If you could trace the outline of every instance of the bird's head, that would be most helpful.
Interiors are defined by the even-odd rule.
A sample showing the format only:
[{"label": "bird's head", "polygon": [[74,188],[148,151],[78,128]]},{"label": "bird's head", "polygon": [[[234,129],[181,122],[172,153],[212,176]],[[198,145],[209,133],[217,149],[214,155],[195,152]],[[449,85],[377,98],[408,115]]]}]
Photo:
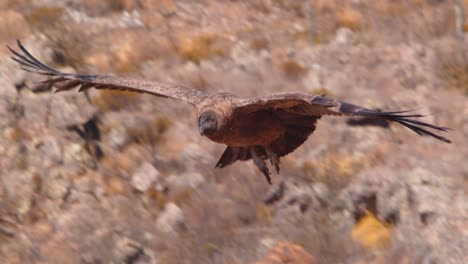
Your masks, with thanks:
[{"label": "bird's head", "polygon": [[202,113],[199,117],[198,122],[200,135],[205,136],[203,135],[208,135],[208,136],[219,130],[219,127],[221,123],[219,119],[219,116],[213,111],[207,111]]}]

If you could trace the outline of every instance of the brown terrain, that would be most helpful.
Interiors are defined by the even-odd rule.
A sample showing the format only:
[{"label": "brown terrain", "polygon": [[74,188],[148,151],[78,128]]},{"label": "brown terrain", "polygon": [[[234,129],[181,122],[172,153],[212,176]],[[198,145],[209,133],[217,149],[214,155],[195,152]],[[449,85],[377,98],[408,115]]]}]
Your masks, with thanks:
[{"label": "brown terrain", "polygon": [[[184,0],[123,0],[109,1],[87,0],[0,0],[0,233],[0,263],[275,263],[468,263],[468,19],[458,16],[460,9],[468,15],[468,1],[420,0],[403,1],[255,0],[248,1]],[[36,57],[61,70],[71,72],[113,74],[181,84],[209,92],[226,91],[244,97],[291,91],[321,94],[371,108],[386,110],[414,109],[428,115],[423,121],[453,128],[446,136],[454,142],[447,144],[428,137],[421,137],[402,126],[338,117],[325,117],[320,120],[316,131],[303,146],[283,159],[281,173],[272,175],[273,184],[269,185],[251,162],[238,162],[223,169],[213,168],[225,147],[199,136],[194,110],[189,105],[176,101],[125,92],[102,91],[51,93],[55,89],[39,83],[43,78],[20,70],[3,44],[13,46],[18,38]]]}]

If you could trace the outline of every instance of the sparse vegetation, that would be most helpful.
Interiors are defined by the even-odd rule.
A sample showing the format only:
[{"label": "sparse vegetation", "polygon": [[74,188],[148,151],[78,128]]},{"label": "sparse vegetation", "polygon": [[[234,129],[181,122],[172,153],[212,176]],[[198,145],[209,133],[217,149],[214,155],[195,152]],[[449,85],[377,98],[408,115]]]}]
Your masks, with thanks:
[{"label": "sparse vegetation", "polygon": [[297,79],[305,74],[306,70],[301,64],[296,61],[292,59],[288,59],[282,63],[281,68],[286,77],[290,78],[291,79]]},{"label": "sparse vegetation", "polygon": [[462,92],[466,95],[468,95],[468,63],[464,65],[446,65],[443,69],[443,74],[445,77],[447,85],[451,88],[458,90]]},{"label": "sparse vegetation", "polygon": [[200,61],[209,59],[215,56],[223,56],[226,51],[221,47],[216,45],[220,40],[218,36],[214,34],[202,34],[191,38],[189,38],[183,41],[180,46],[180,54],[182,58],[188,61],[191,61],[198,64]]},{"label": "sparse vegetation", "polygon": [[27,22],[34,28],[41,30],[45,30],[51,27],[57,27],[60,22],[62,18],[66,13],[65,9],[63,7],[53,6],[42,6],[34,9],[25,17]]},{"label": "sparse vegetation", "polygon": [[263,49],[266,50],[269,48],[269,44],[268,39],[267,39],[263,37],[255,37],[250,43],[250,47],[257,51],[259,51]]},{"label": "sparse vegetation", "polygon": [[142,145],[153,145],[157,143],[161,138],[170,126],[171,122],[167,117],[161,116],[156,118],[155,118],[153,122],[148,122],[145,126],[141,127],[131,127],[126,130],[128,134],[132,140]]},{"label": "sparse vegetation", "polygon": [[6,131],[6,135],[8,139],[17,142],[23,142],[31,138],[29,136],[24,129],[19,126],[16,126]]},{"label": "sparse vegetation", "polygon": [[137,94],[131,92],[125,91],[102,90],[99,95],[91,99],[94,105],[95,104],[101,112],[113,111],[117,111],[123,108],[128,107],[136,103],[138,96]]},{"label": "sparse vegetation", "polygon": [[331,190],[338,190],[344,187],[352,181],[353,176],[357,174],[364,164],[359,160],[355,160],[351,157],[341,155],[334,153],[330,153],[323,157],[323,158],[312,161],[307,161],[303,163],[303,169],[306,175],[312,178],[316,181],[323,182],[328,185]]}]

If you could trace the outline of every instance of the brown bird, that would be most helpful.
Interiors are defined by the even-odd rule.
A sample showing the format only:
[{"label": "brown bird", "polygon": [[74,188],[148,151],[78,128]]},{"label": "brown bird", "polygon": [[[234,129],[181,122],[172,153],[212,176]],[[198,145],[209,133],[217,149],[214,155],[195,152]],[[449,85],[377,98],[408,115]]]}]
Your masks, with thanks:
[{"label": "brown bird", "polygon": [[419,114],[412,114],[407,111],[395,111],[387,112],[368,109],[321,95],[314,95],[299,92],[277,93],[265,96],[250,98],[240,98],[228,93],[209,94],[182,86],[165,83],[104,75],[73,74],[60,72],[44,64],[31,55],[23,46],[20,41],[16,41],[20,51],[16,51],[7,46],[13,54],[12,59],[20,64],[23,70],[50,77],[42,83],[53,85],[57,87],[56,91],[66,91],[78,86],[80,92],[92,88],[101,89],[124,90],[135,92],[151,94],[160,97],[176,99],[190,103],[196,108],[200,135],[205,136],[214,142],[228,145],[215,167],[222,168],[233,163],[238,160],[244,161],[252,159],[254,163],[264,175],[271,184],[270,172],[266,162],[267,159],[279,174],[280,167],[280,158],[292,152],[304,143],[316,127],[316,121],[325,115],[342,116],[354,116],[379,119],[390,122],[396,122],[410,129],[420,135],[427,135],[450,144],[450,140],[431,131],[435,130],[446,132],[450,129],[419,121],[414,118],[424,117]]}]

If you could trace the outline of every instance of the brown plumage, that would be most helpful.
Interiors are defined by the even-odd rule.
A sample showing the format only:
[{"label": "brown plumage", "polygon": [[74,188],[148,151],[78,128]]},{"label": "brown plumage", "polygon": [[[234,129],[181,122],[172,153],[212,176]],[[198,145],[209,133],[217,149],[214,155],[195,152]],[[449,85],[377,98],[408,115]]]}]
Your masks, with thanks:
[{"label": "brown plumage", "polygon": [[65,91],[79,86],[79,92],[92,88],[103,89],[124,90],[142,93],[148,93],[156,96],[181,100],[191,104],[196,108],[200,135],[207,137],[215,142],[228,145],[216,165],[219,169],[239,160],[243,161],[252,159],[255,164],[271,184],[269,168],[265,160],[269,161],[271,165],[279,173],[280,158],[292,152],[306,141],[316,128],[317,121],[323,115],[346,116],[357,116],[380,119],[391,122],[396,122],[412,130],[420,135],[427,135],[447,143],[452,142],[430,130],[447,132],[448,128],[442,127],[419,121],[414,118],[424,117],[419,114],[411,114],[407,111],[385,112],[372,110],[340,101],[324,96],[297,92],[287,93],[279,93],[253,98],[240,98],[228,93],[209,94],[178,85],[120,77],[101,75],[89,75],[64,73],[56,70],[42,63],[32,56],[18,40],[19,52],[8,47],[13,54],[12,59],[19,63],[24,70],[50,77],[42,83],[51,84],[57,87],[56,91]]}]

